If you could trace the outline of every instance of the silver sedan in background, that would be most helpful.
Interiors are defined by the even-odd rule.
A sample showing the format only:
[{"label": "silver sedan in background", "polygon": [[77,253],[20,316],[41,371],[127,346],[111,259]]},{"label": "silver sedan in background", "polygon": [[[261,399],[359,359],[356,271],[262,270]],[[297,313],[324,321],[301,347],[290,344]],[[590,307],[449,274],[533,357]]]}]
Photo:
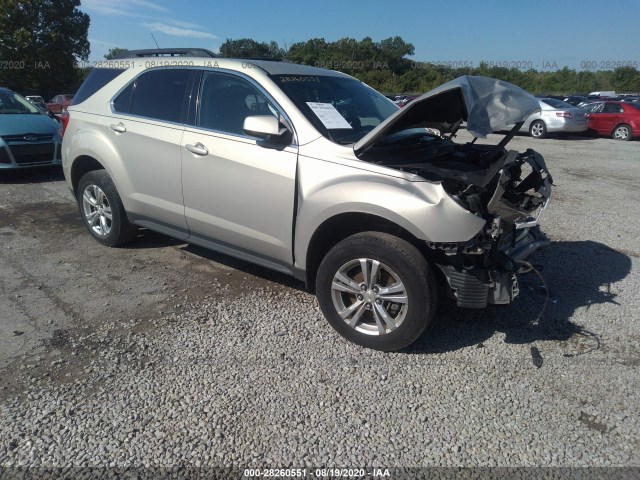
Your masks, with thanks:
[{"label": "silver sedan in background", "polygon": [[560,100],[549,98],[543,98],[539,100],[541,111],[533,114],[527,118],[520,129],[521,132],[528,132],[534,138],[543,138],[549,133],[585,132],[588,128],[588,123],[585,110],[574,106],[566,102]]}]

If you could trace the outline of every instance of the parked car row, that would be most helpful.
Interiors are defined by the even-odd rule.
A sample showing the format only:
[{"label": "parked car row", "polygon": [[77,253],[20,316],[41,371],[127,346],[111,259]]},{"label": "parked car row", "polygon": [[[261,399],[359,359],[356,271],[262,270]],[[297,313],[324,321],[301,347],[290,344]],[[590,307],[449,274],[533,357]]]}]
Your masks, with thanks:
[{"label": "parked car row", "polygon": [[584,93],[576,93],[568,95],[543,95],[540,97],[551,98],[564,101],[574,106],[579,106],[596,102],[607,101],[616,101],[631,102],[631,103],[640,101],[640,95],[628,93],[622,94],[618,94],[614,91],[596,91],[588,94]]},{"label": "parked car row", "polygon": [[74,96],[73,94],[61,94],[55,96],[50,102],[46,103],[47,109],[55,114],[60,114],[67,109],[70,104],[72,103]]},{"label": "parked car row", "polygon": [[61,94],[53,97],[50,102],[46,102],[41,95],[26,95],[25,98],[34,105],[46,113],[50,112],[53,119],[53,115],[59,115],[66,110],[73,100],[74,96],[73,94]]},{"label": "parked car row", "polygon": [[629,101],[605,101],[601,100],[578,107],[564,101],[553,98],[539,98],[540,111],[531,115],[522,125],[519,132],[528,132],[532,137],[537,139],[546,137],[550,133],[577,133],[589,131],[602,135],[610,136],[614,139],[625,141],[640,136],[640,103]]},{"label": "parked car row", "polygon": [[[540,111],[531,115],[523,124],[519,131],[525,133],[536,139],[546,138],[549,134],[580,133],[589,131],[600,135],[605,135],[617,140],[629,140],[640,135],[640,126],[636,117],[640,111],[640,96],[633,95],[607,96],[616,94],[612,91],[601,91],[583,95],[538,97]],[[385,95],[394,103],[401,108],[417,97],[409,95]]]},{"label": "parked car row", "polygon": [[402,108],[405,106],[414,99],[418,97],[414,95],[398,95],[394,101],[394,102],[398,107]]}]

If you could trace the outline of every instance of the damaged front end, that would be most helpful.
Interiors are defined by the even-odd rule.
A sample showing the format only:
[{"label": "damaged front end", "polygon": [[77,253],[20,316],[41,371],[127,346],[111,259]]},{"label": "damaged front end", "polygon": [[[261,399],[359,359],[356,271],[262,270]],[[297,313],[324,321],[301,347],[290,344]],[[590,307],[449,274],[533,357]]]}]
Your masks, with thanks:
[{"label": "damaged front end", "polygon": [[[529,149],[522,153],[504,148],[529,116],[540,109],[538,100],[520,88],[505,82],[485,77],[461,77],[419,97],[355,144],[354,151],[363,160],[417,175],[427,181],[440,184],[446,193],[462,207],[485,221],[483,229],[468,241],[447,243],[428,242],[431,259],[443,273],[460,307],[481,308],[491,304],[508,304],[518,295],[517,274],[533,267],[524,260],[532,253],[550,242],[540,231],[537,223],[551,196],[552,178],[541,154]],[[498,145],[479,145],[475,139],[516,124]],[[452,140],[464,121],[468,132],[477,137],[471,142],[459,145]]]},{"label": "damaged front end", "polygon": [[487,183],[468,184],[456,179],[445,179],[442,184],[446,191],[463,206],[486,220],[485,228],[469,241],[459,244],[429,243],[434,261],[443,273],[459,306],[470,308],[483,308],[490,304],[508,304],[519,294],[517,274],[531,268],[524,260],[535,251],[548,245],[549,241],[538,227],[538,219],[546,207],[551,195],[552,179],[541,155],[533,150],[528,150],[522,154],[514,151],[505,152],[495,165],[501,165],[499,172]]}]

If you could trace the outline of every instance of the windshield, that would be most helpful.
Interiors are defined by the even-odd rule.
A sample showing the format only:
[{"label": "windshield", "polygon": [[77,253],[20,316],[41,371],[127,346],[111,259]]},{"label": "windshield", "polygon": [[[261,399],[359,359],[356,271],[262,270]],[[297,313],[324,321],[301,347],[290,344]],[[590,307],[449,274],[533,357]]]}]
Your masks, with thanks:
[{"label": "windshield", "polygon": [[14,92],[8,91],[0,91],[0,114],[41,114],[40,110],[33,105],[27,100]]},{"label": "windshield", "polygon": [[357,80],[350,78],[328,76],[286,75],[273,75],[273,80],[296,105],[313,125],[326,137],[332,141],[341,144],[348,144],[355,143],[372,130],[399,109],[386,97]]}]

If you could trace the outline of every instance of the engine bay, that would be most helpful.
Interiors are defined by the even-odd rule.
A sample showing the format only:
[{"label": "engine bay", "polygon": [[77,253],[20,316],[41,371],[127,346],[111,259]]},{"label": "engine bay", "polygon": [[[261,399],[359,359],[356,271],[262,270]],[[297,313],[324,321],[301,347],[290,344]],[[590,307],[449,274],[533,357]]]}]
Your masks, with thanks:
[{"label": "engine bay", "polygon": [[502,146],[467,144],[459,145],[448,139],[420,139],[408,145],[381,145],[368,151],[365,160],[417,175],[428,181],[441,183],[445,191],[465,208],[489,221],[497,214],[504,221],[512,223],[519,219],[527,218],[543,205],[550,196],[552,182],[552,178],[541,155],[533,150],[529,149],[522,153],[512,150],[507,150]]}]

